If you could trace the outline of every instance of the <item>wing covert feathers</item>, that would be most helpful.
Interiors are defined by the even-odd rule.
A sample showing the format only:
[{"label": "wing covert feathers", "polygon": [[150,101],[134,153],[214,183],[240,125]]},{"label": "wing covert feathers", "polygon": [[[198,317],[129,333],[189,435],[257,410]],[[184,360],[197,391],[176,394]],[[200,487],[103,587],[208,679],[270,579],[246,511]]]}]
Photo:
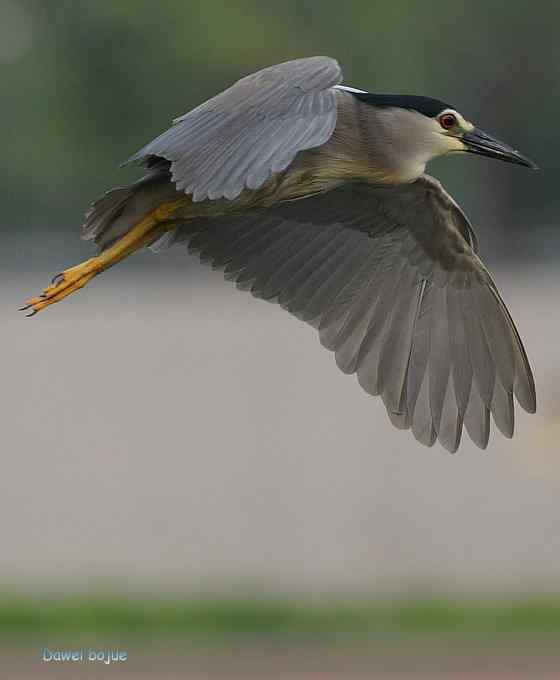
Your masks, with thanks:
[{"label": "wing covert feathers", "polygon": [[149,164],[154,157],[170,160],[172,179],[178,190],[190,194],[195,202],[207,199],[234,199],[245,189],[259,189],[272,174],[286,170],[299,151],[323,145],[330,137],[336,124],[336,95],[333,86],[341,81],[341,71],[337,62],[329,57],[310,57],[269,67],[243,78],[226,90],[175,120],[173,126],[132,156],[127,162],[140,161]]}]

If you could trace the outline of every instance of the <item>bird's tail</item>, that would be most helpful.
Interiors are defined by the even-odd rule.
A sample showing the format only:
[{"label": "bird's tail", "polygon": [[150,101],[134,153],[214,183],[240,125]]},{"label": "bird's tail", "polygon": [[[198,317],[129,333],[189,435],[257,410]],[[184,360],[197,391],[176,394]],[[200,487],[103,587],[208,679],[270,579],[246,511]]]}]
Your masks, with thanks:
[{"label": "bird's tail", "polygon": [[98,246],[100,252],[104,251],[127,233],[145,217],[160,205],[177,200],[185,195],[177,192],[171,180],[168,162],[162,162],[153,166],[143,178],[129,185],[112,189],[92,204],[85,217],[85,221],[82,227],[82,238],[86,240],[93,240]]}]

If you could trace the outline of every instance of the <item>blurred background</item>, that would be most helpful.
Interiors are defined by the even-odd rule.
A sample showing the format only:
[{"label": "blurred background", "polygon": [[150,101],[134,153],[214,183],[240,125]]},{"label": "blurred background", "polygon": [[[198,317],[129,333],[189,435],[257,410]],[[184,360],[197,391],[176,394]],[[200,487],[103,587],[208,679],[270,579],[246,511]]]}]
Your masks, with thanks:
[{"label": "blurred background", "polygon": [[[128,649],[129,661],[110,671],[128,677],[381,677],[558,677],[557,637],[560,632],[560,424],[559,215],[560,7],[548,2],[447,2],[295,0],[271,1],[0,0],[0,119],[2,134],[0,241],[1,414],[0,537],[0,656],[11,677],[78,676],[94,670],[85,664],[41,662],[41,649],[81,648]],[[142,252],[104,275],[80,294],[31,321],[16,313],[23,300],[40,290],[51,275],[91,255],[90,245],[79,240],[79,228],[86,205],[109,187],[132,180],[139,171],[117,166],[176,117],[248,73],[273,63],[316,54],[334,55],[343,67],[346,84],[376,92],[427,94],[448,101],[484,129],[520,149],[540,165],[539,173],[474,157],[440,159],[430,168],[471,216],[486,260],[520,329],[535,372],[540,409],[534,417],[518,411],[516,436],[511,442],[494,433],[486,453],[475,448],[466,436],[457,456],[419,446],[409,433],[392,429],[382,404],[362,393],[355,380],[339,373],[331,356],[320,347],[314,331],[277,308],[239,292],[179,249],[160,255]]]}]

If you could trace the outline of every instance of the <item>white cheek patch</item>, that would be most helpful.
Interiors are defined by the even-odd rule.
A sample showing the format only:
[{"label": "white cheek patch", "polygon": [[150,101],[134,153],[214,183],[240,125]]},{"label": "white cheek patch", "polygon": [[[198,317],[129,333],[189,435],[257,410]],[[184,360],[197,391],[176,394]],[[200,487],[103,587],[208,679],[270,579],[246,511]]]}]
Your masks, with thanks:
[{"label": "white cheek patch", "polygon": [[456,137],[446,137],[447,142],[446,147],[447,145],[447,153],[461,152],[465,150],[465,146],[461,139]]}]

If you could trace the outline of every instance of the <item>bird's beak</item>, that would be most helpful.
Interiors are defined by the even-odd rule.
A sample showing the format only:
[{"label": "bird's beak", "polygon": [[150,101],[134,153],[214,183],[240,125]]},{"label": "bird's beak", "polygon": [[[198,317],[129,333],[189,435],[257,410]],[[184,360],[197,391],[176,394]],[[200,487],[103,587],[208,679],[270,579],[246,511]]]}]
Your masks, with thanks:
[{"label": "bird's beak", "polygon": [[537,170],[538,166],[526,157],[508,145],[496,139],[476,127],[473,130],[464,134],[462,138],[466,151],[477,154],[486,156],[508,162],[522,165]]}]

